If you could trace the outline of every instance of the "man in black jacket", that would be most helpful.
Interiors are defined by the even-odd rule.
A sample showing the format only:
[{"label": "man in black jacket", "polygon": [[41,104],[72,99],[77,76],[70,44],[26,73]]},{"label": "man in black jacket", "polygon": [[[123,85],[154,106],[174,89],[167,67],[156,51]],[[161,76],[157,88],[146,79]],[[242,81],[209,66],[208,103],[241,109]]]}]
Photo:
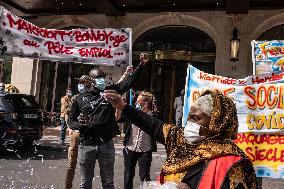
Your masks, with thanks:
[{"label": "man in black jacket", "polygon": [[110,189],[114,188],[114,167],[115,157],[114,144],[112,138],[119,134],[119,129],[116,123],[115,114],[115,110],[110,103],[105,100],[102,94],[105,89],[111,89],[116,91],[117,93],[122,94],[129,90],[141,71],[143,66],[147,63],[149,58],[147,54],[140,54],[140,63],[133,73],[128,75],[122,82],[109,86],[105,87],[105,73],[100,69],[92,69],[89,74],[91,81],[86,84],[86,92],[78,95],[72,105],[70,119],[72,126],[76,127],[78,124],[80,127],[80,142],[78,158],[80,167],[81,179],[81,189],[91,189],[94,173],[95,163],[97,159],[99,163],[102,186],[105,189]]}]

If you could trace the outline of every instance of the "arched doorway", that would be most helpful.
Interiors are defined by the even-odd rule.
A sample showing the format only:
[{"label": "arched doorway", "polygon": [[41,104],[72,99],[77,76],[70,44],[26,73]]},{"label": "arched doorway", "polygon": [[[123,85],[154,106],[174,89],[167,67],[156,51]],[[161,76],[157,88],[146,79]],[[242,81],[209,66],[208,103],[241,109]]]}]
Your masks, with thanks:
[{"label": "arched doorway", "polygon": [[133,63],[138,65],[138,56],[140,52],[146,52],[151,55],[151,63],[145,70],[135,86],[135,90],[148,90],[155,94],[158,103],[159,115],[162,120],[169,122],[174,123],[174,111],[173,106],[175,98],[180,95],[181,90],[184,88],[186,80],[186,73],[188,62],[197,68],[206,72],[215,74],[215,62],[216,48],[213,39],[206,33],[196,28],[187,26],[161,26],[147,31],[137,38],[133,46]]},{"label": "arched doorway", "polygon": [[271,28],[263,32],[263,33],[256,39],[261,41],[266,40],[284,40],[284,24],[280,25],[279,25]]}]

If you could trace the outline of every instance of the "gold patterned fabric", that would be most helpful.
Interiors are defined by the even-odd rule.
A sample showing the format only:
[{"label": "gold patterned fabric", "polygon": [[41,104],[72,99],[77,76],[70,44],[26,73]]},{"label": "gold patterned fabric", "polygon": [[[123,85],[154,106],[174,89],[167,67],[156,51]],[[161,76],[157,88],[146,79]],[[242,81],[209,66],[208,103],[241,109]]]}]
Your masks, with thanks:
[{"label": "gold patterned fabric", "polygon": [[[186,140],[183,133],[183,128],[177,127],[173,125],[164,125],[163,129],[167,158],[163,166],[163,171],[169,179],[172,175],[176,175],[180,173],[185,174],[191,166],[192,166],[202,162],[207,163],[214,158],[225,155],[240,155],[244,160],[244,165],[240,164],[236,168],[232,169],[237,172],[235,176],[230,173],[230,183],[233,185],[239,182],[245,183],[245,186],[251,189],[256,187],[256,180],[254,170],[251,162],[244,153],[232,140],[236,139],[238,126],[238,122],[236,108],[232,100],[226,97],[217,91],[206,90],[202,95],[205,95],[211,93],[214,98],[214,106],[209,127],[209,137],[197,144],[189,144]],[[248,172],[244,172],[245,165]],[[181,181],[181,179],[173,181]]]}]

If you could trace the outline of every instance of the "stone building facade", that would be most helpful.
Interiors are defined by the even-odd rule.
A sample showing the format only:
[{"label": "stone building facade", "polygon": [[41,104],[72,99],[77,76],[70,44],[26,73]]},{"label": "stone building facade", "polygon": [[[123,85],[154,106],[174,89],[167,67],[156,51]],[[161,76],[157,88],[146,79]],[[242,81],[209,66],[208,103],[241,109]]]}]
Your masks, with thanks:
[{"label": "stone building facade", "polygon": [[[182,12],[145,13],[128,13],[124,16],[113,17],[109,17],[103,14],[80,15],[44,16],[40,16],[34,19],[29,19],[30,22],[40,27],[47,28],[54,28],[59,29],[71,27],[104,28],[124,28],[128,27],[133,29],[133,42],[144,33],[154,28],[166,26],[188,26],[196,28],[204,32],[210,36],[214,42],[216,47],[215,74],[230,76],[236,78],[242,78],[252,74],[253,68],[251,53],[251,46],[250,41],[255,40],[264,32],[276,26],[284,25],[284,10],[251,10],[246,14],[235,14],[231,15],[221,11]],[[18,87],[21,92],[38,96],[41,84],[41,75],[44,71],[40,61],[23,58],[13,58],[13,67],[11,83]],[[232,37],[232,31],[235,26],[238,30],[238,37],[240,40],[239,61],[235,62],[230,62],[230,41]],[[114,78],[119,78],[122,70],[112,69]]]}]

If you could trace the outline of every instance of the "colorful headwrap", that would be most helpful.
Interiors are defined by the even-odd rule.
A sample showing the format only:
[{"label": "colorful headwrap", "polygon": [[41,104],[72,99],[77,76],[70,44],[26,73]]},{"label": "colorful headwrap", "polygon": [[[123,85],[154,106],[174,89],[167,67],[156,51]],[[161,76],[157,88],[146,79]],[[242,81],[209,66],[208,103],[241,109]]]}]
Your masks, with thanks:
[{"label": "colorful headwrap", "polygon": [[211,117],[212,111],[213,111],[214,101],[213,96],[211,94],[208,94],[204,95],[198,98],[193,104],[193,106],[197,107],[198,108],[204,112],[204,113],[210,117]]},{"label": "colorful headwrap", "polygon": [[[212,113],[209,108],[203,111],[207,114],[210,114],[211,120],[209,126],[209,137],[208,137],[200,143],[196,144],[190,144],[186,142],[183,132],[183,128],[180,128],[173,125],[164,125],[163,132],[164,133],[167,158],[163,166],[163,171],[168,175],[185,173],[192,166],[202,162],[207,163],[214,158],[223,155],[238,155],[247,160],[248,173],[244,173],[248,180],[251,180],[251,185],[256,183],[252,181],[255,177],[254,170],[251,162],[247,158],[245,154],[232,140],[237,138],[238,123],[236,107],[232,100],[221,93],[217,91],[206,90],[199,99],[208,99],[213,98],[213,108]],[[204,108],[203,104],[198,106]],[[195,104],[198,104],[198,100]]]}]

